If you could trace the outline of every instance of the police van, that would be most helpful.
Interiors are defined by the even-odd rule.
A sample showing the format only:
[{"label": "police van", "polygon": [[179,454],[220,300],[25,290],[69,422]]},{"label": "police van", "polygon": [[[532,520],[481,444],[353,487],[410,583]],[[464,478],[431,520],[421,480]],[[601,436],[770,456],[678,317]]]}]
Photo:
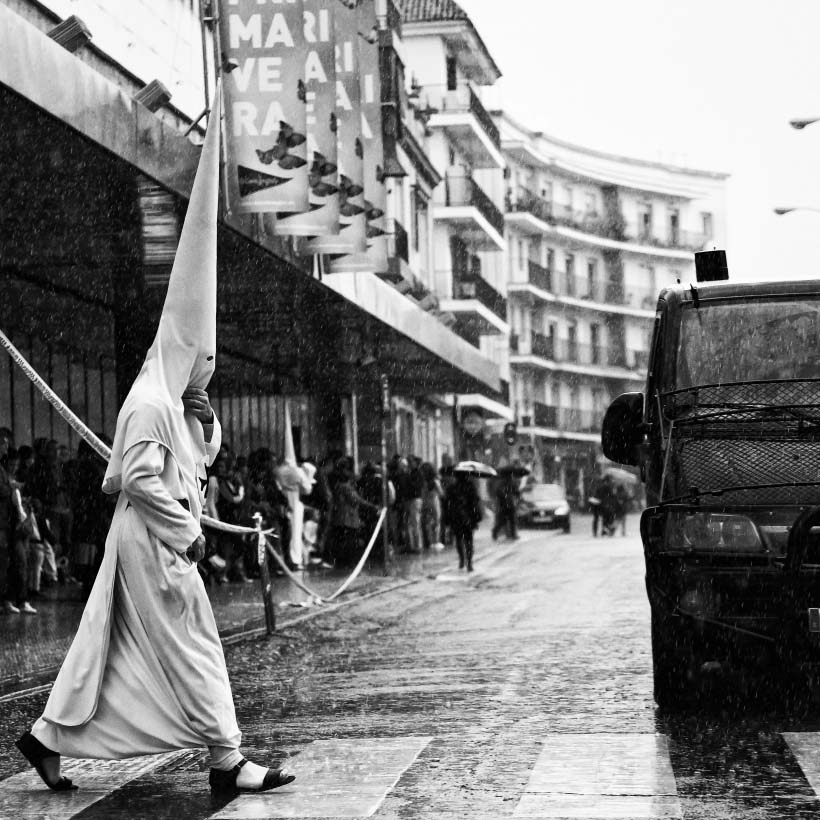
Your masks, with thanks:
[{"label": "police van", "polygon": [[799,678],[815,689],[820,675],[820,281],[732,284],[726,281],[725,253],[717,251],[697,255],[698,284],[664,289],[658,299],[645,392],[621,394],[609,407],[602,426],[602,449],[611,460],[640,468],[648,502],[641,521],[651,624],[655,699],[660,706],[671,707],[691,698],[706,671],[726,668],[744,671],[755,665],[776,675],[787,669],[805,673]]}]

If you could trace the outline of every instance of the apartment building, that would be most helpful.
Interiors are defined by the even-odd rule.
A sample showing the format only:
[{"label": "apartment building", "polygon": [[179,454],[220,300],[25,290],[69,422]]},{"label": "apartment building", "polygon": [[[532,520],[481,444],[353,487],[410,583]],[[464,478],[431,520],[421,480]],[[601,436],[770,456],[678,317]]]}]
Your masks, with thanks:
[{"label": "apartment building", "polygon": [[476,422],[511,419],[506,390],[508,374],[508,308],[506,295],[504,193],[504,160],[499,129],[481,99],[482,89],[495,83],[501,74],[487,48],[464,10],[454,0],[400,0],[407,94],[413,120],[422,127],[418,138],[441,180],[429,198],[417,188],[411,195],[416,207],[430,220],[425,223],[432,235],[432,248],[424,278],[454,330],[498,366],[505,386],[501,400],[480,394],[449,395],[458,419],[473,418],[464,430],[464,455],[481,456],[489,427]]},{"label": "apartment building", "polygon": [[496,114],[506,165],[505,217],[510,335],[511,403],[518,422],[519,450],[530,455],[540,479],[562,483],[570,495],[582,498],[586,481],[600,456],[600,423],[611,400],[621,392],[643,388],[658,290],[679,281],[694,281],[694,251],[725,246],[725,175],[616,156],[573,145],[527,129],[504,114]]}]

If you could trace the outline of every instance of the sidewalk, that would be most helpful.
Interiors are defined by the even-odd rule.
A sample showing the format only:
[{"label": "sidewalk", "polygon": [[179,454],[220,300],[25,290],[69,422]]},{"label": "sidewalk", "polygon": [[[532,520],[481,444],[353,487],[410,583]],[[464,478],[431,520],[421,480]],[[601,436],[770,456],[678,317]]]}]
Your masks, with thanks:
[{"label": "sidewalk", "polygon": [[[43,590],[43,596],[33,601],[38,611],[36,615],[0,614],[0,697],[21,689],[51,683],[71,643],[84,607],[77,585],[68,585]],[[455,547],[449,547],[440,553],[426,552],[422,555],[397,555],[392,573],[386,576],[380,562],[371,560],[346,591],[332,603],[340,604],[389,590],[457,566]],[[232,642],[251,635],[263,634],[265,625],[260,584],[258,580],[252,583],[231,583],[208,589],[222,642]],[[274,577],[277,631],[301,619],[309,612],[321,612],[325,606],[304,606],[310,597],[286,577]],[[321,596],[329,596],[343,584],[352,569],[320,569],[300,572],[300,580]],[[475,536],[475,562],[478,567],[491,554],[506,551],[511,545],[504,541],[494,544],[490,537],[490,524],[485,520]]]}]

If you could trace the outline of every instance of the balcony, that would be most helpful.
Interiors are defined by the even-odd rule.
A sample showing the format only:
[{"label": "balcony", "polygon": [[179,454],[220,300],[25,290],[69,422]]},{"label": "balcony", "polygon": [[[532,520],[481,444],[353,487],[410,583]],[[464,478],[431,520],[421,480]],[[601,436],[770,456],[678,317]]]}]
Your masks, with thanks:
[{"label": "balcony", "polygon": [[529,283],[540,289],[548,292],[552,292],[552,271],[549,269],[540,265],[532,260],[528,260],[528,279]]},{"label": "balcony", "polygon": [[653,230],[646,227],[643,223],[629,222],[626,226],[626,241],[654,247],[686,251],[696,251],[702,249],[709,237],[705,234],[700,232],[686,231],[678,229],[669,229],[664,237],[657,236]]},{"label": "balcony", "polygon": [[448,276],[452,277],[452,298],[442,299],[440,303],[441,310],[450,312],[456,317],[459,333],[477,346],[479,336],[490,334],[506,334],[510,331],[507,322],[507,300],[487,281],[480,275],[480,264],[478,258],[473,256],[468,270],[437,274],[438,279]]},{"label": "balcony", "polygon": [[550,360],[554,358],[554,342],[553,338],[541,333],[533,331],[531,335],[530,353],[533,355]]},{"label": "balcony", "polygon": [[453,284],[453,298],[459,300],[469,299],[477,301],[486,307],[506,324],[507,300],[500,294],[483,278],[474,279],[456,280]]},{"label": "balcony", "polygon": [[553,406],[538,402],[533,402],[532,409],[532,419],[535,426],[553,428],[557,427],[557,408]]},{"label": "balcony", "polygon": [[631,349],[627,351],[627,366],[632,369],[644,372],[648,370],[649,351],[645,350],[639,350]]},{"label": "balcony", "polygon": [[504,168],[504,161],[500,149],[501,143],[499,131],[495,123],[471,85],[464,81],[453,88],[442,85],[424,86],[422,93],[422,106],[432,112],[428,124],[430,128],[442,128],[468,158],[473,168]]},{"label": "balcony", "polygon": [[581,433],[589,433],[596,434],[600,433],[601,424],[603,419],[603,414],[593,410],[564,407],[558,407],[557,412],[558,428],[563,431]]},{"label": "balcony", "polygon": [[438,220],[445,221],[453,226],[464,239],[476,249],[485,250],[504,250],[506,246],[504,238],[504,217],[502,213],[477,183],[468,176],[461,174],[448,173],[445,180],[444,191],[444,202],[436,202],[433,216]]},{"label": "balcony", "polygon": [[534,235],[539,235],[545,231],[545,225],[566,227],[612,240],[623,241],[623,234],[619,219],[604,216],[593,210],[576,210],[570,205],[556,203],[539,196],[526,187],[518,186],[517,190],[508,192],[505,204],[507,213],[506,217],[508,222],[513,222],[520,231]]}]

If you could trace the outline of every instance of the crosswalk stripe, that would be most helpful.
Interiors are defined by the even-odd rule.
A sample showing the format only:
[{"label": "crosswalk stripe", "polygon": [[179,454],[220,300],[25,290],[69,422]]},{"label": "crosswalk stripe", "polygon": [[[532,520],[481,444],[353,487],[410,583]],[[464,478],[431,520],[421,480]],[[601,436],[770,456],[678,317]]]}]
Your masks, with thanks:
[{"label": "crosswalk stripe", "polygon": [[531,772],[528,784],[514,811],[514,817],[565,818],[584,818],[588,820],[610,818],[681,818],[682,814],[669,755],[667,740],[662,734],[555,734],[547,736],[544,747]]},{"label": "crosswalk stripe", "polygon": [[412,736],[392,738],[358,738],[317,741],[310,744],[288,764],[287,771],[297,776],[293,784],[263,794],[243,794],[211,816],[210,820],[250,820],[261,818],[293,818],[316,817],[338,818],[369,817],[375,813],[388,793],[433,738]]},{"label": "crosswalk stripe", "polygon": [[784,732],[782,735],[803,772],[806,779],[814,791],[816,795],[820,796],[820,733],[814,732]]},{"label": "crosswalk stripe", "polygon": [[93,759],[62,759],[61,772],[79,786],[78,791],[57,794],[48,789],[32,768],[0,782],[0,817],[31,818],[47,818],[51,820],[69,820],[88,807],[101,800],[127,783],[139,777],[192,754],[189,749],[161,754],[137,757],[126,760],[105,761]]}]

